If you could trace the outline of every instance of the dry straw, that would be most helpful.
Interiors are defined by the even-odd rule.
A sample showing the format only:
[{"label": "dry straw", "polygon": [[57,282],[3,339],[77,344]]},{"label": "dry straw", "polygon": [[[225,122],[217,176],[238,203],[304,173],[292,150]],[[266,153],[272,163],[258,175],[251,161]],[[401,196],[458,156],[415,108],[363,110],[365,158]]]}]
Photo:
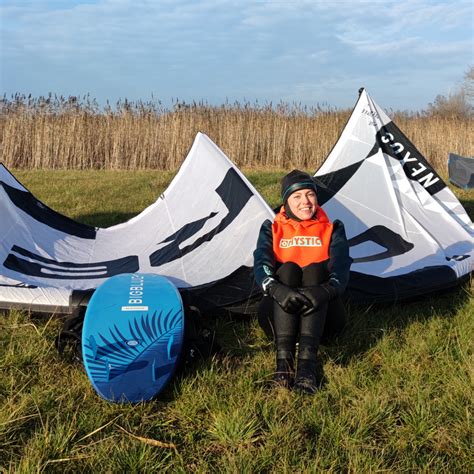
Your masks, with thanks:
[{"label": "dry straw", "polygon": [[[314,170],[322,163],[339,136],[350,114],[350,110],[340,110],[320,106],[308,108],[297,104],[279,104],[237,103],[214,106],[204,103],[187,104],[177,101],[170,107],[164,107],[159,101],[139,102],[118,101],[112,108],[108,103],[103,109],[90,96],[65,98],[54,96],[32,98],[17,94],[9,100],[5,96],[0,103],[1,160],[9,168],[89,169],[93,168],[116,169],[152,169],[175,170],[182,163],[198,131],[206,133],[238,166],[288,169],[292,167]],[[472,119],[458,116],[435,116],[424,113],[391,113],[399,127],[439,171],[445,171],[448,152],[455,152],[462,155],[472,154]]]}]

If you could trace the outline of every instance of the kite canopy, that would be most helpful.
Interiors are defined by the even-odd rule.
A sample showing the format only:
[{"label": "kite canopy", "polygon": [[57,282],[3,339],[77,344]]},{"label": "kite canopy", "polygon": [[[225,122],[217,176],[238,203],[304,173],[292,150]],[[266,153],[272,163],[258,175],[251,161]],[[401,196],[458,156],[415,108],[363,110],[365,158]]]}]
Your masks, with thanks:
[{"label": "kite canopy", "polygon": [[244,302],[259,291],[253,284],[253,254],[261,223],[266,219],[273,218],[273,212],[244,176],[206,135],[198,133],[189,154],[170,185],[157,201],[131,220],[108,228],[96,228],[76,222],[52,210],[38,200],[10,174],[4,166],[0,164],[0,308],[27,308],[37,311],[72,312],[72,301],[80,290],[94,289],[106,279],[116,274],[138,272],[164,275],[177,286],[186,302],[204,309],[227,307]]},{"label": "kite canopy", "polygon": [[450,287],[467,277],[472,270],[474,260],[473,225],[461,204],[439,176],[415,147],[365,91],[361,90],[360,96],[342,134],[327,158],[315,175],[320,184],[318,188],[318,199],[331,219],[339,218],[344,222],[353,260],[349,290],[352,301],[395,301]]}]

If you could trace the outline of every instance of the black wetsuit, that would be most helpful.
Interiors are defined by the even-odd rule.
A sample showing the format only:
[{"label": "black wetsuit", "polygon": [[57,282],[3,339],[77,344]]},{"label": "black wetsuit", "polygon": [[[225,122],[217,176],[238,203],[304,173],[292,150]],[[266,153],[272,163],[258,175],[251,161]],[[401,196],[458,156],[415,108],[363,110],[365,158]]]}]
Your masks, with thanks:
[{"label": "black wetsuit", "polygon": [[311,287],[318,285],[329,285],[331,296],[330,300],[312,311],[299,312],[295,314],[287,313],[267,295],[262,301],[259,312],[259,323],[269,336],[274,336],[277,344],[277,360],[290,360],[294,358],[296,343],[299,339],[299,346],[298,365],[303,367],[306,361],[314,362],[323,333],[328,337],[341,330],[345,323],[345,314],[343,305],[340,297],[344,292],[349,280],[349,272],[352,261],[343,223],[337,219],[333,223],[333,230],[329,246],[329,259],[323,262],[313,263],[302,268],[295,263],[291,262],[281,263],[276,261],[273,249],[273,243],[272,222],[268,220],[262,224],[254,256],[254,268],[255,280],[261,286],[264,280],[270,277],[292,288]]}]

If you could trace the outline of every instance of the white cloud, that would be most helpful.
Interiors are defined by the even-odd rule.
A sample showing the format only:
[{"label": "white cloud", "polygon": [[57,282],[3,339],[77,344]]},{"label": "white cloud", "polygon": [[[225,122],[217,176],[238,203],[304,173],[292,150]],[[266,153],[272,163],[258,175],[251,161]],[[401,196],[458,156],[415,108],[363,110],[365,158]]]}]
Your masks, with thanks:
[{"label": "white cloud", "polygon": [[369,53],[384,54],[391,53],[413,47],[420,39],[416,37],[397,38],[393,39],[381,32],[376,38],[372,37],[367,31],[362,31],[355,26],[351,28],[346,27],[346,31],[341,34],[337,34],[336,37],[338,39],[343,43],[362,53]]},{"label": "white cloud", "polygon": [[[403,79],[409,82],[415,69],[407,70],[407,60],[421,72],[442,68],[462,76],[462,64],[472,58],[472,5],[470,1],[388,0],[357,1],[351,0],[270,0],[75,0],[2,1],[2,69],[9,69],[6,90],[20,84],[47,84],[49,75],[56,74],[53,84],[61,84],[64,90],[76,87],[89,91],[96,87],[109,92],[111,99],[115,95],[127,95],[129,91],[146,96],[153,90],[172,96],[187,94],[196,98],[221,96],[235,98],[246,96],[276,99],[318,101],[317,97],[353,96],[353,90],[370,78],[375,85],[388,70],[393,78],[390,83],[395,90]],[[25,66],[34,61],[42,67],[32,68],[31,77],[24,77]],[[430,86],[436,88],[436,78],[429,77]],[[460,72],[455,72],[454,63],[461,64]]]}]

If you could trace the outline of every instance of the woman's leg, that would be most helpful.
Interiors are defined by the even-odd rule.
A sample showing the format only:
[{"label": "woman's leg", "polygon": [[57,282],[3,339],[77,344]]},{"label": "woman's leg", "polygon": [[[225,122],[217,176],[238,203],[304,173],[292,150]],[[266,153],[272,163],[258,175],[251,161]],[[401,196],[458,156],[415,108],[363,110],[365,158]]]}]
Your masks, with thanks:
[{"label": "woman's leg", "polygon": [[[346,314],[344,305],[341,298],[339,296],[328,303],[327,313],[324,326],[322,338],[326,341],[341,333],[346,323]],[[329,277],[326,261],[319,264],[312,264],[303,268],[303,277],[302,286],[311,286],[323,283],[327,281]]]},{"label": "woman's leg", "polygon": [[314,263],[307,266],[302,269],[302,286],[312,286],[324,283],[329,279],[329,272],[327,268],[327,262],[322,262],[320,263]]},{"label": "woman's leg", "polygon": [[[277,367],[274,379],[278,384],[287,387],[291,385],[293,375],[296,344],[299,327],[299,318],[297,314],[287,313],[274,301],[273,308],[273,325],[275,333]],[[294,288],[301,286],[302,280],[302,272],[300,267],[292,262],[289,262],[282,265],[278,270],[276,274],[280,282]]]},{"label": "woman's leg", "polygon": [[[322,370],[322,365],[319,361],[318,356],[319,345],[322,337],[325,325],[328,304],[325,303],[299,317],[300,323],[300,333],[297,372],[295,383],[296,388],[308,393],[314,393],[320,385],[323,377]],[[320,264],[313,264],[307,267],[302,270],[302,286],[314,286],[327,281],[328,275],[326,263]]]},{"label": "woman's leg", "polygon": [[[267,337],[272,340],[275,340],[274,317],[274,301],[268,294],[261,299],[257,312],[258,322]],[[280,281],[292,287],[296,287],[301,286],[301,268],[293,263],[283,265],[282,270],[276,271]],[[283,326],[279,323],[279,327]]]}]

